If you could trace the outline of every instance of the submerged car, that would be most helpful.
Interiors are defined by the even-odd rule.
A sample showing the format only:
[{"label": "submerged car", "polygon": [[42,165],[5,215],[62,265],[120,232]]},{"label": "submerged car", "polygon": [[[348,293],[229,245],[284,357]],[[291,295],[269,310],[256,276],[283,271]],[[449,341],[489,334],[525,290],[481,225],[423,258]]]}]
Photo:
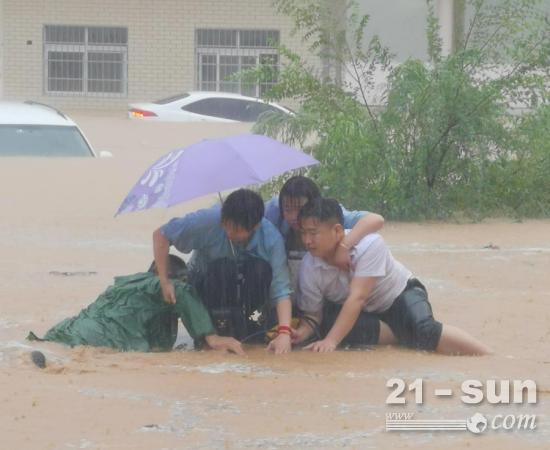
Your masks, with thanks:
[{"label": "submerged car", "polygon": [[206,121],[213,122],[255,122],[262,113],[269,111],[285,114],[292,114],[291,110],[282,106],[255,98],[235,94],[219,92],[206,92],[194,91],[166,98],[150,103],[135,103],[129,104],[128,116],[132,119],[138,119],[151,121],[184,122]]},{"label": "submerged car", "polygon": [[[60,111],[48,105],[31,101],[21,102],[1,101],[0,106],[0,156],[81,157],[96,157],[94,150],[76,123]],[[100,156],[112,156],[107,152],[101,152]]]}]

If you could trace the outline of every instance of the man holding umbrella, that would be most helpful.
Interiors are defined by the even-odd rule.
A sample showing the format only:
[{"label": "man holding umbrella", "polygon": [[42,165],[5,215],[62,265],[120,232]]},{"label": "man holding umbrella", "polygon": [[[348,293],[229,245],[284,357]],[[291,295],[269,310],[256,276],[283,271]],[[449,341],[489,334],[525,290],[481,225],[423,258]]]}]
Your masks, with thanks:
[{"label": "man holding umbrella", "polygon": [[[219,334],[244,339],[255,334],[261,334],[261,330],[270,325],[270,311],[275,309],[278,323],[276,336],[267,348],[277,354],[288,353],[291,349],[290,328],[291,314],[290,287],[289,276],[283,239],[274,225],[264,218],[264,203],[259,195],[249,189],[240,189],[230,194],[221,206],[201,210],[171,220],[153,233],[154,254],[164,299],[168,303],[175,303],[174,287],[169,279],[167,263],[170,245],[174,246],[183,253],[193,252],[189,265],[189,280],[197,289],[201,298],[208,309]],[[257,321],[259,312],[261,324]]]},{"label": "man holding umbrella", "polygon": [[[291,289],[283,239],[274,225],[264,218],[264,205],[260,196],[249,190],[241,189],[228,196],[222,207],[201,210],[171,221],[154,232],[154,252],[165,301],[172,304],[175,299],[166,268],[169,248],[172,244],[183,253],[194,252],[190,262],[190,279],[207,307],[219,334],[235,336],[243,341],[262,334],[262,330],[271,325],[269,311],[275,309],[278,323],[277,336],[269,345],[269,349],[276,353],[290,352]],[[167,207],[212,193],[263,183],[280,174],[320,163],[311,156],[266,136],[251,134],[244,134],[215,139],[207,139],[185,148],[173,150],[159,159],[143,174],[119,207],[117,215],[161,207]]]}]

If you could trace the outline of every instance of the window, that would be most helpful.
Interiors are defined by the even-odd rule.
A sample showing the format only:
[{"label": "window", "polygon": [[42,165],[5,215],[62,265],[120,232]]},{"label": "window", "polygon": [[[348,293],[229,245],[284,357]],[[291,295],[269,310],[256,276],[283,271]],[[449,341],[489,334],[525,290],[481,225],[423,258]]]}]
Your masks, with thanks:
[{"label": "window", "polygon": [[0,125],[0,156],[60,156],[65,157],[72,156],[93,156],[93,153],[77,127],[69,126],[29,125]]},{"label": "window", "polygon": [[245,110],[245,115],[243,121],[248,122],[253,122],[257,121],[259,116],[263,113],[268,111],[277,113],[281,114],[281,110],[278,109],[270,105],[265,104],[260,102],[247,102]]},{"label": "window", "polygon": [[277,108],[259,101],[250,101],[238,99],[224,98],[210,98],[197,101],[182,107],[183,110],[194,113],[209,116],[227,119],[244,122],[254,122],[258,120],[259,115],[266,111],[275,111],[280,112]]},{"label": "window", "polygon": [[242,100],[222,98],[210,98],[208,99],[203,99],[182,107],[182,109],[193,113],[209,116],[233,120],[242,122],[247,102]]},{"label": "window", "polygon": [[[277,81],[277,73],[279,62],[279,56],[276,47],[279,42],[279,31],[273,30],[235,30],[213,29],[197,29],[196,34],[196,48],[197,76],[196,85],[199,90],[231,92],[249,96],[258,97],[271,88]],[[241,71],[257,67],[262,64],[271,68],[271,78],[260,83],[249,83],[231,77]]]},{"label": "window", "polygon": [[126,28],[112,27],[91,27],[48,25],[44,27],[44,84],[46,93],[51,94],[118,96],[126,95],[127,90],[127,52],[128,34]]}]

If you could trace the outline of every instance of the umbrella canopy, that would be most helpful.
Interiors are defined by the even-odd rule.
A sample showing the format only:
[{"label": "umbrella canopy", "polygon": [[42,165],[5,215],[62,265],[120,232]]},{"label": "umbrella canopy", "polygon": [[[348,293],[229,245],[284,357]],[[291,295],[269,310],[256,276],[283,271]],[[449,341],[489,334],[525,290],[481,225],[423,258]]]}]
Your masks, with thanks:
[{"label": "umbrella canopy", "polygon": [[217,139],[205,140],[185,148],[175,150],[160,158],[146,171],[127,196],[115,215],[146,209],[172,206],[205,195],[226,190],[264,182],[275,176],[294,169],[314,165],[319,163],[316,159],[304,153],[263,135],[245,134]]}]

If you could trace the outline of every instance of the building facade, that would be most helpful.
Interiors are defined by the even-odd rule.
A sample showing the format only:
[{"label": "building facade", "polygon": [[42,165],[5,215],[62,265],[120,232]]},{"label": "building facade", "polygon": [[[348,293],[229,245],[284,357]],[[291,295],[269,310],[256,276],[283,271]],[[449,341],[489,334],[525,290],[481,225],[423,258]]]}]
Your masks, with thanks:
[{"label": "building facade", "polygon": [[61,108],[80,109],[119,109],[134,101],[149,101],[191,90],[219,90],[258,96],[275,81],[275,77],[260,84],[246,83],[230,76],[238,71],[260,65],[279,66],[279,55],[275,46],[280,42],[298,52],[303,50],[300,38],[291,36],[292,24],[288,18],[277,14],[268,0],[0,0],[0,95],[3,99],[32,100],[48,103]]}]

